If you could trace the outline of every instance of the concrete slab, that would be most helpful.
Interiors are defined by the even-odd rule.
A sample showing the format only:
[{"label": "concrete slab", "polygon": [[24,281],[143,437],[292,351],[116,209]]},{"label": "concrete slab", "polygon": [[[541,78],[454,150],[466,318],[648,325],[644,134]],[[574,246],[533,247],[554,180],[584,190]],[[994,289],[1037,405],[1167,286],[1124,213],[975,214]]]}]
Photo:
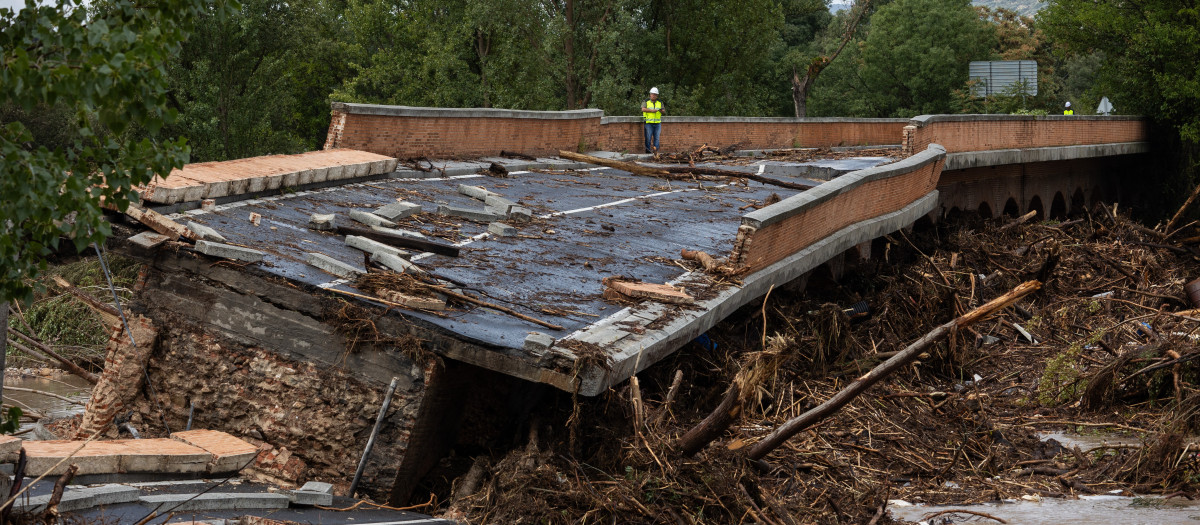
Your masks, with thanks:
[{"label": "concrete slab", "polygon": [[191,220],[187,225],[187,228],[198,235],[200,239],[214,242],[223,243],[227,241],[221,234],[214,229]]},{"label": "concrete slab", "polygon": [[395,221],[412,216],[422,211],[422,207],[416,204],[404,201],[390,203],[379,208],[373,213],[376,215],[391,221]]},{"label": "concrete slab", "polygon": [[516,236],[518,233],[518,229],[510,225],[499,222],[494,222],[489,224],[488,228],[488,232],[497,236],[506,237]]},{"label": "concrete slab", "polygon": [[546,352],[555,342],[555,338],[547,334],[540,332],[532,332],[524,340],[523,348],[527,351],[538,353]]},{"label": "concrete slab", "polygon": [[508,219],[514,222],[526,222],[532,219],[533,212],[528,208],[518,206],[514,206],[509,209],[507,216]]},{"label": "concrete slab", "polygon": [[130,237],[127,240],[131,243],[141,248],[148,250],[153,250],[173,239],[170,237],[151,231],[146,231]]},{"label": "concrete slab", "polygon": [[439,205],[437,209],[438,214],[458,217],[481,222],[488,222],[506,219],[505,215],[493,213],[483,210],[455,206]]},{"label": "concrete slab", "polygon": [[371,254],[371,261],[384,266],[397,272],[415,274],[425,274],[424,270],[399,255],[383,252]]},{"label": "concrete slab", "polygon": [[290,502],[289,496],[285,494],[216,492],[200,494],[170,494],[142,496],[139,501],[143,506],[159,510],[160,513],[175,512],[221,510],[278,509],[287,508]]},{"label": "concrete slab", "polygon": [[265,253],[260,251],[242,247],[202,240],[197,242],[194,249],[200,253],[211,256],[245,261],[253,263],[262,261],[265,257]]},{"label": "concrete slab", "polygon": [[353,279],[365,273],[365,271],[333,258],[327,255],[315,252],[307,253],[305,261],[309,264],[323,271],[345,279]]},{"label": "concrete slab", "polygon": [[487,197],[484,201],[486,207],[496,208],[506,215],[510,212],[513,207],[519,206],[516,202],[495,194],[492,194],[487,196]]},{"label": "concrete slab", "polygon": [[154,439],[141,439],[100,442],[112,444],[119,443],[124,448],[120,451],[120,472],[127,473],[181,473],[204,472],[212,457],[208,452],[185,443],[167,438],[156,438]]},{"label": "concrete slab", "polygon": [[328,506],[332,504],[333,500],[333,487],[330,483],[312,482],[308,482],[300,488],[290,491],[290,497],[293,504],[300,505],[317,505]]},{"label": "concrete slab", "polygon": [[258,454],[258,448],[251,444],[227,433],[213,430],[201,429],[171,433],[171,438],[203,450],[212,456],[210,463],[207,470],[211,473],[226,473],[235,472],[249,465]]},{"label": "concrete slab", "polygon": [[345,237],[345,244],[363,251],[371,255],[380,254],[388,254],[399,257],[406,257],[410,255],[409,252],[400,249],[365,237],[349,235]]},{"label": "concrete slab", "polygon": [[[124,449],[123,445],[102,441],[94,441],[81,448],[83,441],[48,440],[50,441],[30,441],[23,444],[27,458],[26,476],[39,476],[45,474],[55,476],[63,474],[71,463],[78,465],[77,475],[117,473],[120,469],[120,454]],[[62,461],[69,456],[70,460]]]},{"label": "concrete slab", "polygon": [[397,224],[389,220],[369,212],[358,210],[353,210],[349,212],[349,217],[353,220],[372,227],[378,226],[382,227],[395,228]]},{"label": "concrete slab", "polygon": [[309,219],[308,224],[308,228],[320,231],[332,231],[336,229],[336,214],[312,214]]},{"label": "concrete slab", "polygon": [[458,192],[464,195],[466,195],[475,199],[483,201],[490,196],[496,195],[482,187],[463,184],[458,184]]}]

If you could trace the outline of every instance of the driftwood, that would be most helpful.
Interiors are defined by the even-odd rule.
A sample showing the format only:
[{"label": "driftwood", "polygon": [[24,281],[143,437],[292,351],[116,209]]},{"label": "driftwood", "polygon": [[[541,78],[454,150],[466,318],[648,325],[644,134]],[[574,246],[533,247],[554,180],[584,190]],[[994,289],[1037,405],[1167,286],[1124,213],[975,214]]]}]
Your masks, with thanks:
[{"label": "driftwood", "polygon": [[708,254],[702,251],[697,251],[682,249],[681,252],[681,256],[686,260],[691,260],[700,263],[706,272],[712,272],[717,270],[720,266],[718,262]]},{"label": "driftwood", "polygon": [[742,405],[739,401],[740,395],[740,389],[738,384],[735,380],[727,389],[719,405],[703,420],[698,424],[690,429],[680,440],[680,448],[684,457],[690,457],[694,455],[722,434],[735,420],[741,413]]},{"label": "driftwood", "polygon": [[[98,377],[94,374],[86,370],[55,352],[47,345],[30,336],[10,327],[7,329],[9,334],[26,342],[37,350],[62,364],[67,370],[93,384],[98,383]],[[17,348],[30,354],[36,354],[23,346]]]},{"label": "driftwood", "polygon": [[836,412],[870,387],[913,361],[927,348],[945,336],[981,320],[1014,303],[1021,298],[1041,288],[1042,283],[1034,280],[1025,282],[1001,296],[959,317],[939,326],[885,362],[880,364],[820,405],[783,424],[765,438],[752,446],[747,453],[751,459],[760,460],[792,436],[814,425]]},{"label": "driftwood", "polygon": [[791,189],[806,190],[811,189],[814,185],[779,180],[752,173],[707,167],[677,166],[662,168],[646,166],[638,163],[621,161],[565,151],[560,151],[559,156],[572,160],[617,169],[644,176],[673,178],[672,174],[685,174],[705,175],[729,178],[747,179],[762,183]]},{"label": "driftwood", "polygon": [[41,516],[42,521],[47,525],[51,525],[58,522],[59,514],[58,507],[66,487],[77,473],[79,469],[78,464],[71,464],[67,469],[55,483],[53,489],[51,496],[44,511]]},{"label": "driftwood", "polygon": [[1191,194],[1172,217],[1166,225],[1164,229],[1167,234],[1170,234],[1176,224],[1182,217],[1186,211],[1200,195],[1200,185],[1197,185]]}]

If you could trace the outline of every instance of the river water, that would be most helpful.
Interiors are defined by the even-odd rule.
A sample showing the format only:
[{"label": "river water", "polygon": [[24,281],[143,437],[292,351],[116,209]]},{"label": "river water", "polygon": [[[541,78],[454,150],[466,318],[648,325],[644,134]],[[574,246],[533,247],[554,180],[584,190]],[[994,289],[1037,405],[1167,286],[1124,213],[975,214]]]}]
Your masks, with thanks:
[{"label": "river water", "polygon": [[[81,413],[88,398],[91,386],[86,380],[70,374],[58,374],[50,376],[9,376],[4,379],[4,404],[12,404],[26,410],[32,409],[52,419],[68,417]],[[74,403],[53,397],[31,392],[23,392],[11,390],[7,387],[13,387],[37,390],[60,395],[76,402]],[[26,423],[21,425],[21,431],[34,427],[34,423]],[[28,439],[33,437],[33,433],[27,433],[20,436]]]},{"label": "river water", "polygon": [[[1166,500],[1155,497],[1127,497],[1109,495],[1081,496],[1078,500],[1069,499],[1045,498],[1038,501],[1024,501],[975,505],[943,506],[888,506],[894,518],[918,523],[932,513],[953,509],[962,509],[985,513],[1004,520],[1011,524],[1040,525],[1095,525],[1107,523],[1136,524],[1175,524],[1200,523],[1200,501],[1191,501],[1181,498]],[[954,524],[969,523],[974,524],[997,523],[985,518],[966,514],[944,515],[935,518],[931,523],[942,524],[942,519],[949,518]]]}]

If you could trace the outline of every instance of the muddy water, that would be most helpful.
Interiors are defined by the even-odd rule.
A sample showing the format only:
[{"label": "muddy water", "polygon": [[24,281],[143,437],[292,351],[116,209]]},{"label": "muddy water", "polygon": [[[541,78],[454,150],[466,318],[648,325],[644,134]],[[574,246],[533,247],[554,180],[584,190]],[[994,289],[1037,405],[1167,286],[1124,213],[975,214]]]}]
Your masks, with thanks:
[{"label": "muddy water", "polygon": [[[1096,496],[1082,496],[1076,500],[1046,498],[1039,501],[1025,501],[977,505],[888,507],[894,519],[919,522],[926,516],[943,510],[962,509],[985,513],[1004,520],[1011,524],[1036,525],[1071,525],[1078,524],[1095,525],[1100,523],[1143,524],[1175,524],[1200,523],[1200,501],[1188,501],[1182,498],[1166,500],[1154,497],[1125,497],[1100,495]],[[950,518],[949,523],[997,523],[987,519],[967,514],[944,515],[934,518],[933,523],[941,524],[943,518]]]},{"label": "muddy water", "polygon": [[[74,375],[63,374],[52,377],[5,377],[4,404],[10,404],[26,409],[32,409],[53,419],[69,417],[82,412],[90,391],[90,383]],[[50,392],[76,401],[81,404],[72,403],[53,397],[30,392],[21,392],[9,390],[9,386]],[[34,427],[33,423],[22,424],[21,430]],[[32,437],[32,432],[21,436],[28,438]]]}]

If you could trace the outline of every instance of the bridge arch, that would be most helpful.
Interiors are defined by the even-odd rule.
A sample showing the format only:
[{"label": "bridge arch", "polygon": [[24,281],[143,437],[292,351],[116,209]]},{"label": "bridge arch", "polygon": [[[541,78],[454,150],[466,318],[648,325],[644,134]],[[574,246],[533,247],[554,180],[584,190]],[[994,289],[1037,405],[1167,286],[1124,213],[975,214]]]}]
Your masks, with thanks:
[{"label": "bridge arch", "polygon": [[1020,206],[1017,202],[1015,198],[1010,197],[1005,203],[1002,213],[1002,215],[1013,217],[1017,217],[1021,214],[1020,210]]},{"label": "bridge arch", "polygon": [[1063,192],[1059,191],[1054,194],[1048,215],[1048,218],[1055,219],[1059,219],[1065,217],[1067,214],[1067,204]]},{"label": "bridge arch", "polygon": [[979,203],[977,210],[980,216],[985,219],[991,219],[993,216],[993,212],[991,207],[987,201]]}]

